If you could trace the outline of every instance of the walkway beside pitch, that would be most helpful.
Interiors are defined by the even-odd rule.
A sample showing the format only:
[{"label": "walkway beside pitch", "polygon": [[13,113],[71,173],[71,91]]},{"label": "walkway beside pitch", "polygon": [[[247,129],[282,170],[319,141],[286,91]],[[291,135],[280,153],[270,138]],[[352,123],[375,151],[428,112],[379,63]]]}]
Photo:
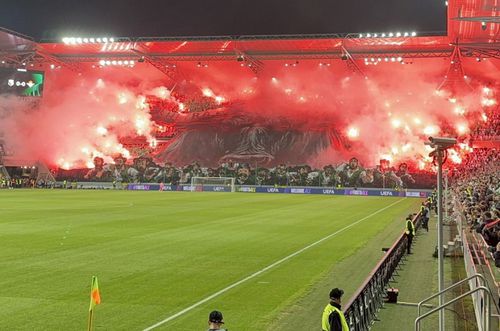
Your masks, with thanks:
[{"label": "walkway beside pitch", "polygon": [[[417,316],[417,310],[416,303],[437,292],[438,287],[437,274],[437,258],[433,257],[437,242],[437,218],[433,215],[429,223],[429,233],[420,228],[415,238],[411,255],[405,255],[404,263],[400,267],[390,286],[399,289],[398,304],[387,303],[378,313],[379,320],[374,323],[372,331],[387,331],[414,330],[414,322]],[[460,304],[452,306],[445,311],[445,330],[477,330],[474,318],[469,323],[464,318],[467,312],[467,306],[471,304],[466,301],[465,305]],[[463,265],[463,257],[446,257],[445,262],[445,287],[457,281],[466,277]],[[437,313],[422,322],[422,330],[437,330],[438,326]],[[449,227],[445,227],[445,239],[449,237]],[[437,299],[430,302],[436,308]],[[453,295],[445,297],[449,300]],[[469,290],[465,287],[461,291]]]}]

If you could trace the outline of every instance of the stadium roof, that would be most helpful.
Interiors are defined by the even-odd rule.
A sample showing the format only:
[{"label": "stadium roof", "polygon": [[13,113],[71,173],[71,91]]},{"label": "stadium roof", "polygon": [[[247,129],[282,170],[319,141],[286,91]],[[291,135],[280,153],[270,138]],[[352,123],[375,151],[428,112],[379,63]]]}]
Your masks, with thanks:
[{"label": "stadium roof", "polygon": [[354,60],[374,56],[381,56],[385,57],[400,56],[407,58],[422,57],[449,57],[457,45],[466,56],[478,56],[500,58],[500,27],[499,8],[490,0],[477,1],[471,0],[450,0],[448,7],[448,35],[438,35],[412,36],[412,31],[398,32],[394,31],[392,37],[389,33],[353,34],[254,36],[188,37],[162,38],[119,38],[100,40],[86,36],[69,36],[65,41],[35,42],[30,38],[5,29],[0,30],[0,60],[17,65],[24,63],[54,63],[78,70],[76,66],[88,62],[96,63],[103,59],[142,59],[156,66],[164,65],[165,61],[198,61],[239,60],[258,67],[263,60],[291,59],[333,59]]}]

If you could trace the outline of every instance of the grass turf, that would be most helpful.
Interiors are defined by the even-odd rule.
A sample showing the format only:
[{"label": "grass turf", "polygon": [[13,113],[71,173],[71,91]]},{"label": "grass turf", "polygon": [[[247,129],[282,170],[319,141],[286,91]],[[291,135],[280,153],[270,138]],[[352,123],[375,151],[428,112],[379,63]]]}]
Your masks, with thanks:
[{"label": "grass turf", "polygon": [[[142,330],[178,312],[314,242],[378,211],[385,209],[252,279],[160,326],[157,330],[204,330],[209,311],[216,309],[223,311],[228,328],[232,330],[264,330],[277,323],[282,324],[282,312],[304,295],[340,261],[354,256],[361,247],[368,245],[387,246],[394,242],[396,234],[384,237],[383,232],[394,225],[403,228],[402,215],[416,208],[419,199],[266,194],[99,191],[21,190],[0,190],[0,287],[0,329],[37,330],[80,330],[86,328],[91,275],[98,275],[103,303],[96,308],[95,325],[97,330]],[[356,274],[353,279],[364,279],[367,273],[359,274],[359,267],[346,265],[343,274]],[[373,266],[381,256],[378,250],[368,257]],[[319,328],[319,322],[314,322],[309,329]]]}]

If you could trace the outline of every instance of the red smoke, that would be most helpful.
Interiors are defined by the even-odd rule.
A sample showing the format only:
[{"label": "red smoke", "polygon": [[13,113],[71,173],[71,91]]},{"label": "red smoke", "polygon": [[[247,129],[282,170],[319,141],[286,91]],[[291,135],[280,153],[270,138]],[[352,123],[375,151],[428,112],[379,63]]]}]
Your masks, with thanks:
[{"label": "red smoke", "polygon": [[[175,85],[158,71],[145,63],[139,64],[134,68],[90,68],[81,75],[63,70],[48,70],[44,95],[39,109],[26,109],[25,103],[13,98],[1,98],[0,131],[4,133],[6,144],[20,159],[36,159],[66,168],[90,166],[93,157],[100,156],[110,163],[113,156],[120,153],[129,156],[135,154],[119,144],[120,138],[142,136],[154,146],[153,132],[155,128],[145,96],[152,94],[167,101],[180,113],[189,111],[189,99],[194,95],[211,99],[214,105],[230,113],[234,108],[277,126],[283,125],[283,118],[295,129],[306,131],[333,129],[342,133],[352,148],[344,150],[332,147],[308,162],[314,165],[336,163],[354,155],[367,165],[376,165],[381,158],[402,161],[429,162],[423,142],[431,135],[466,136],[470,127],[484,118],[484,110],[498,107],[498,60],[490,59],[478,63],[465,59],[464,64],[467,85],[458,96],[437,88],[443,81],[449,65],[449,59],[416,59],[410,64],[383,61],[376,65],[365,66],[363,61],[358,61],[367,78],[349,71],[344,61],[301,61],[294,66],[286,66],[284,61],[267,61],[258,76],[238,62],[214,62],[205,67],[198,67],[192,62],[177,64],[183,78]],[[459,163],[459,153],[451,159]]]}]

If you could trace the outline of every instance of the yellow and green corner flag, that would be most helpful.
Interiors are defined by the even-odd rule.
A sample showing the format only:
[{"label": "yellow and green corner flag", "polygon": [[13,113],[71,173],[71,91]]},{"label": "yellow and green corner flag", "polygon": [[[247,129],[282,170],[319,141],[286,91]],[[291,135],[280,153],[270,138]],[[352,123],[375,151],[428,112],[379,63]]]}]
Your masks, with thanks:
[{"label": "yellow and green corner flag", "polygon": [[90,302],[89,311],[92,311],[96,305],[100,304],[101,302],[100,294],[98,285],[98,281],[96,276],[93,276],[92,279],[91,291],[90,296]]}]

